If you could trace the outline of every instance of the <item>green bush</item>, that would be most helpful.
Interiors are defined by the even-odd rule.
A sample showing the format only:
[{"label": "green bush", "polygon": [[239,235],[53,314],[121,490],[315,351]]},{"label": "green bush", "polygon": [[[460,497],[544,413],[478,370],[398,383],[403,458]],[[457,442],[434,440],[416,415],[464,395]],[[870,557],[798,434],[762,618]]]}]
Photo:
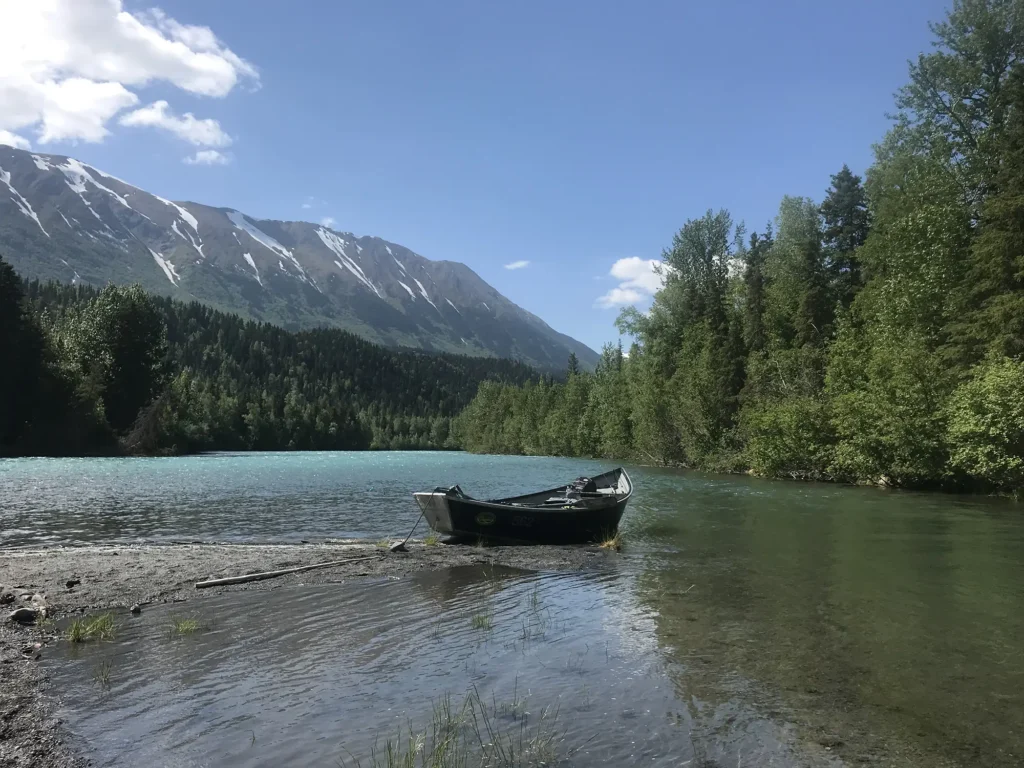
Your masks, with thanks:
[{"label": "green bush", "polygon": [[974,369],[972,378],[956,389],[948,405],[948,420],[947,439],[951,447],[950,466],[986,486],[1019,492],[1024,486],[1024,362],[1008,358],[997,358],[986,362]]}]

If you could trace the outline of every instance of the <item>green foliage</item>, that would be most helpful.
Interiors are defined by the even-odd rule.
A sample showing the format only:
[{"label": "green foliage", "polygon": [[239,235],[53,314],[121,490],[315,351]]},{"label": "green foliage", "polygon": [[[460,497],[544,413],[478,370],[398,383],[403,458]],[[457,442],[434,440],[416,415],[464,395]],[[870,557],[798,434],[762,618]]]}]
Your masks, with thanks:
[{"label": "green foliage", "polygon": [[1024,479],[1024,105],[1024,0],[956,0],[946,20],[933,26],[937,47],[910,66],[910,83],[898,93],[896,123],[879,147],[865,187],[846,165],[833,177],[821,206],[803,198],[784,197],[774,231],[752,235],[746,248],[726,211],[686,222],[663,255],[665,281],[648,314],[629,308],[619,317],[618,329],[636,339],[627,359],[618,359],[608,347],[595,374],[551,385],[547,399],[533,400],[515,386],[482,391],[460,420],[469,450],[520,451],[529,445],[550,453],[618,457],[713,468],[744,469],[767,476],[837,479],[908,486],[1021,490]]},{"label": "green foliage", "polygon": [[947,440],[952,449],[950,462],[953,469],[989,487],[1019,489],[1024,488],[1024,361],[1007,358],[995,358],[985,362],[974,370],[972,377],[957,388],[947,406]]},{"label": "green foliage", "polygon": [[296,333],[218,312],[194,302],[187,304],[145,294],[138,287],[94,289],[53,284],[23,283],[0,261],[0,288],[4,323],[0,331],[0,351],[21,375],[1,382],[0,455],[110,453],[167,454],[214,450],[449,449],[458,447],[461,437],[452,421],[484,381],[524,383],[538,378],[531,368],[513,361],[391,351],[342,331],[325,329]]}]

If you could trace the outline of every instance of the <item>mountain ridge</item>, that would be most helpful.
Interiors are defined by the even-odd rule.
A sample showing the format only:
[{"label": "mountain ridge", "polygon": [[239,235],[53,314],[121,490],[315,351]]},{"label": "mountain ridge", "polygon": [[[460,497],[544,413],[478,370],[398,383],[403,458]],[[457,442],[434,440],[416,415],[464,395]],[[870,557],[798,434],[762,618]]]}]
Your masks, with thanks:
[{"label": "mountain ridge", "polygon": [[140,282],[147,290],[185,300],[195,299],[216,308],[293,330],[317,327],[340,327],[387,346],[518,359],[543,369],[562,369],[571,353],[589,368],[597,362],[597,352],[552,328],[538,316],[514,304],[464,263],[448,260],[430,260],[401,245],[373,236],[361,236],[310,222],[253,218],[234,208],[211,206],[193,201],[170,201],[75,159],[2,146],[0,150],[0,251],[24,277],[96,285]]}]

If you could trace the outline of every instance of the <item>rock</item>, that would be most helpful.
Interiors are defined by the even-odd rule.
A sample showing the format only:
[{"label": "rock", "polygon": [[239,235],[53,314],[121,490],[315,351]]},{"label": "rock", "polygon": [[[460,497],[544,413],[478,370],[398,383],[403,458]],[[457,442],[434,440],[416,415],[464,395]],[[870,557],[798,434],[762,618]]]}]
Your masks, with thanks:
[{"label": "rock", "polygon": [[72,578],[74,579],[69,579],[66,583],[66,588],[71,589],[81,583],[81,579],[76,579]]},{"label": "rock", "polygon": [[16,596],[14,591],[8,587],[4,586],[0,588],[0,605],[4,605],[12,603],[15,601]]},{"label": "rock", "polygon": [[141,613],[141,606],[137,603],[130,606],[130,613],[137,615]]},{"label": "rock", "polygon": [[20,607],[13,611],[9,615],[9,620],[23,624],[34,624],[37,618],[37,611],[35,608],[25,607]]}]

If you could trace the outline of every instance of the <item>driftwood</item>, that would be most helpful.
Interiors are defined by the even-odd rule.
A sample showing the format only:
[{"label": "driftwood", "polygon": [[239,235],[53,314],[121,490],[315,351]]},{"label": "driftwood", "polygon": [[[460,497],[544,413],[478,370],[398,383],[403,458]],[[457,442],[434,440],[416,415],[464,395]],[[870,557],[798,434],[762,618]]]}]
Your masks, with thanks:
[{"label": "driftwood", "polygon": [[200,589],[218,586],[244,583],[254,581],[273,578],[294,573],[342,565],[348,563],[369,559],[378,558],[377,554],[356,557],[352,557],[341,560],[314,564],[278,570],[210,580],[197,582],[195,588]]}]

